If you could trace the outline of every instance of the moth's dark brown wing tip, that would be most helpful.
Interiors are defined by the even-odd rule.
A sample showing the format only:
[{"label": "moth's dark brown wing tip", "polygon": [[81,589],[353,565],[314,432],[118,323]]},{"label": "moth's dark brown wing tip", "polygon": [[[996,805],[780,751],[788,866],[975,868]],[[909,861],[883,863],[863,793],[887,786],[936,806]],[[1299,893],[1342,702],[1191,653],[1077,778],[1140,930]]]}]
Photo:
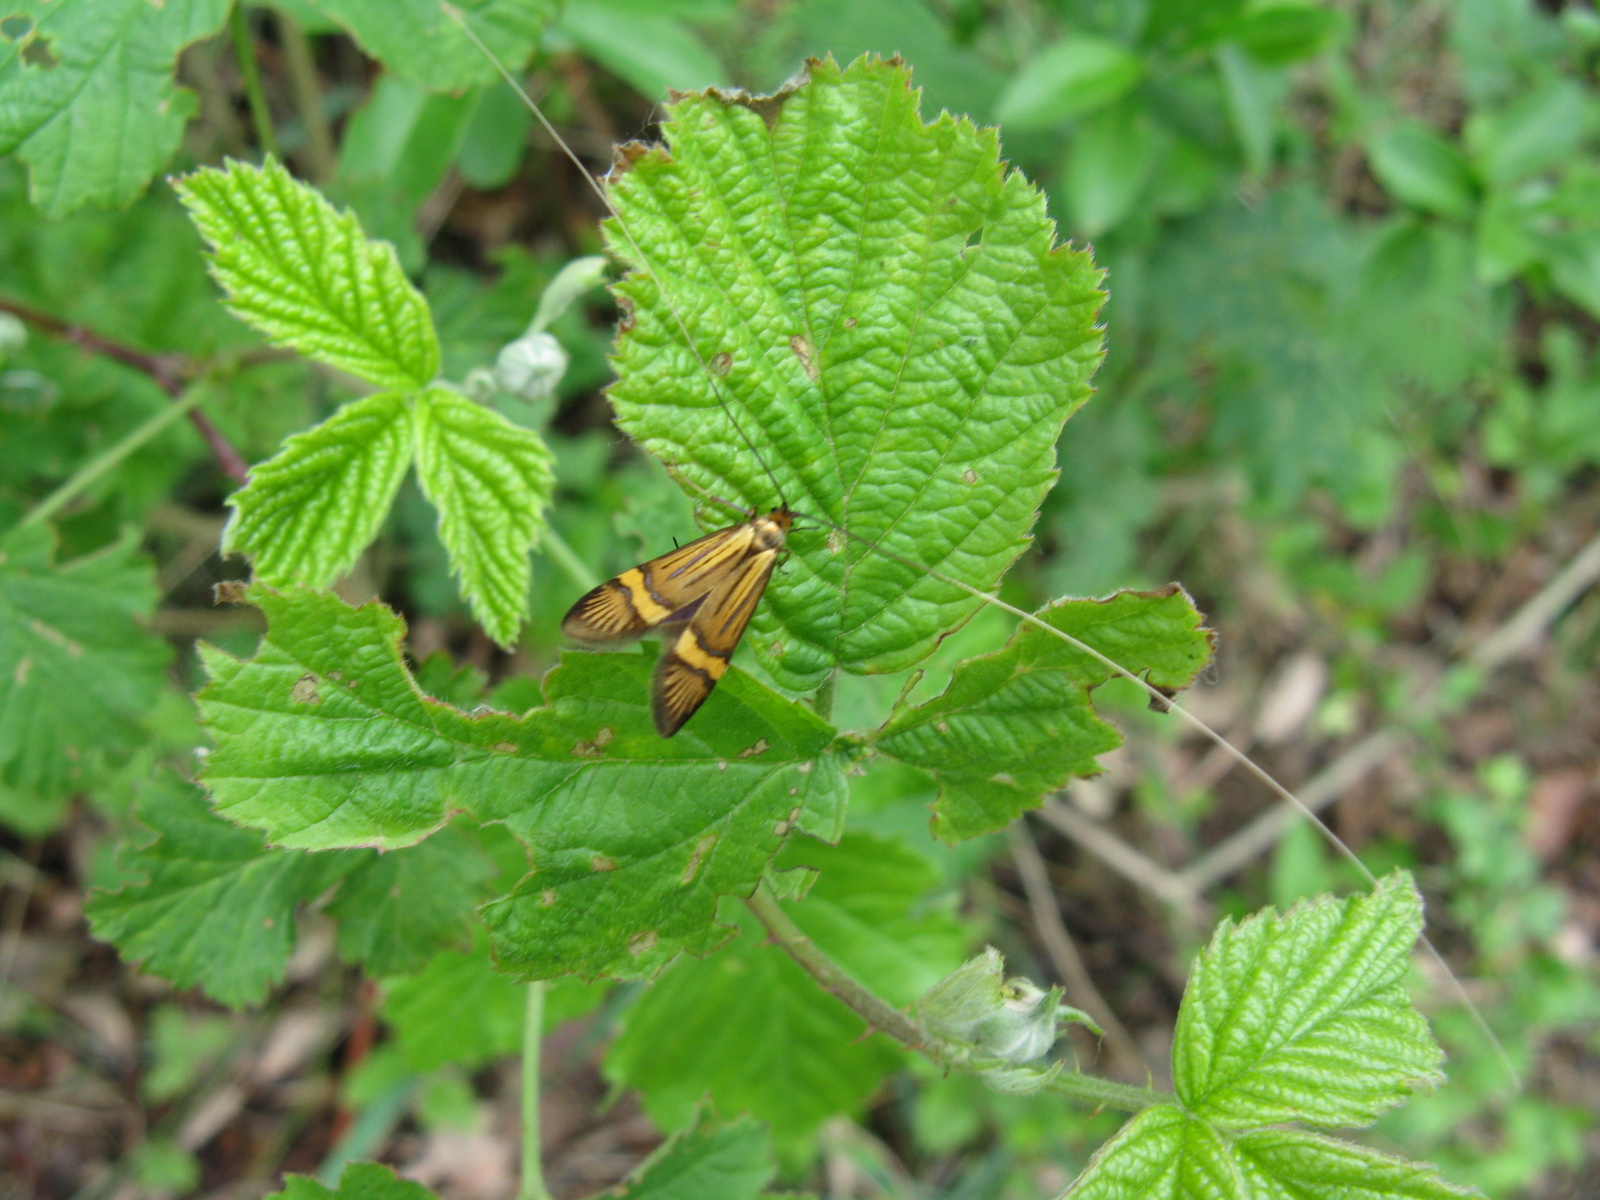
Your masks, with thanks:
[{"label": "moth's dark brown wing tip", "polygon": [[564,616],[560,628],[563,636],[575,641],[597,645],[615,644],[636,639],[648,631],[648,626],[641,620],[628,599],[626,588],[615,578],[594,588],[579,599]]},{"label": "moth's dark brown wing tip", "polygon": [[652,718],[661,737],[669,738],[675,735],[703,704],[714,688],[716,681],[684,661],[672,644],[665,649],[656,665],[650,691]]}]

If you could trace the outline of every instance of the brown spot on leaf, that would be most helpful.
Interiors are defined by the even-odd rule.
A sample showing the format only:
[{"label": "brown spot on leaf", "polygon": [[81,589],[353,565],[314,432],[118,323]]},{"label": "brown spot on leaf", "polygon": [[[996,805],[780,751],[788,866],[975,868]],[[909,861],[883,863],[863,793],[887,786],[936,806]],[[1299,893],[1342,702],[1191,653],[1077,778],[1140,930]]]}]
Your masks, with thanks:
[{"label": "brown spot on leaf", "polygon": [[814,763],[808,760],[797,764],[796,769],[798,773],[803,775],[807,774],[813,769]]},{"label": "brown spot on leaf", "polygon": [[761,738],[756,742],[738,753],[738,757],[743,758],[749,758],[757,756],[765,752],[770,748],[770,744],[765,738]]},{"label": "brown spot on leaf", "polygon": [[686,885],[692,882],[697,874],[705,857],[715,845],[717,840],[717,834],[706,834],[699,839],[685,868],[682,877],[682,883]]},{"label": "brown spot on leaf", "polygon": [[318,677],[313,673],[307,672],[298,678],[292,686],[290,696],[291,700],[296,703],[311,705],[318,705],[321,701]]},{"label": "brown spot on leaf", "polygon": [[31,666],[31,656],[24,655],[18,661],[14,670],[14,682],[17,687],[22,687],[26,683]]},{"label": "brown spot on leaf", "polygon": [[843,325],[845,329],[853,329],[857,327],[858,323],[857,319],[852,316],[844,318]]},{"label": "brown spot on leaf", "polygon": [[637,958],[653,949],[658,941],[658,934],[654,931],[645,931],[629,939],[628,948],[630,955]]},{"label": "brown spot on leaf", "polygon": [[733,356],[730,352],[724,351],[717,354],[710,360],[709,367],[711,373],[719,377],[724,377],[729,374],[733,360]]},{"label": "brown spot on leaf", "polygon": [[950,727],[947,721],[940,720],[935,723],[935,727],[938,732],[945,734],[950,733]]},{"label": "brown spot on leaf", "polygon": [[608,857],[604,855],[594,855],[591,860],[591,867],[594,872],[608,872],[616,870],[616,864]]},{"label": "brown spot on leaf", "polygon": [[979,481],[979,477],[974,470],[970,469],[965,471],[961,477],[963,481],[969,485],[976,485]]},{"label": "brown spot on leaf", "polygon": [[790,338],[790,348],[799,361],[805,373],[812,382],[818,382],[819,374],[816,364],[814,350],[809,341],[801,335],[796,335]]},{"label": "brown spot on leaf", "polygon": [[514,742],[502,741],[493,744],[489,747],[492,751],[509,754],[518,752],[519,748]]},{"label": "brown spot on leaf", "polygon": [[540,894],[539,901],[540,905],[547,908],[552,907],[557,903],[557,893],[555,889],[545,889]]}]

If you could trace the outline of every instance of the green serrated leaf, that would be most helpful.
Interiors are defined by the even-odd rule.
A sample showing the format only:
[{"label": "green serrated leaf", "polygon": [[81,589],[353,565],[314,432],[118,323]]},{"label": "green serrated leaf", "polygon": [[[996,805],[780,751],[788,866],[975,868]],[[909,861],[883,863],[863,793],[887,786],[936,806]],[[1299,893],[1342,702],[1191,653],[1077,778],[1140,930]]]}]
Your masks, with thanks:
[{"label": "green serrated leaf", "polygon": [[1196,1200],[1234,1200],[1248,1195],[1227,1144],[1213,1128],[1171,1106],[1157,1105],[1140,1112],[1098,1150],[1077,1180],[1069,1187],[1062,1200]]},{"label": "green serrated leaf", "polygon": [[58,0],[48,5],[18,5],[7,21],[22,20],[28,28],[0,39],[0,155],[14,152],[31,167],[31,200],[55,220],[84,205],[119,207],[132,203],[176,151],[185,125],[198,109],[194,93],[173,83],[174,61],[185,46],[216,33],[228,13],[229,0],[171,0],[159,5],[143,0]]},{"label": "green serrated leaf", "polygon": [[425,494],[439,511],[439,532],[464,595],[480,623],[495,641],[509,649],[528,614],[529,554],[545,527],[544,514],[553,494],[552,457],[539,435],[451,390],[434,387],[419,395],[416,407],[416,454],[418,477]]},{"label": "green serrated leaf", "polygon": [[[615,289],[625,308],[611,395],[622,428],[703,490],[758,509],[781,501],[846,528],[850,538],[798,526],[747,641],[783,686],[809,690],[832,668],[884,672],[910,666],[972,613],[978,602],[928,569],[987,590],[1023,549],[1041,498],[1054,479],[1055,442],[1065,419],[1088,396],[1088,378],[1100,359],[1098,272],[1087,253],[1056,245],[1042,198],[1019,174],[1002,171],[997,135],[946,115],[924,125],[905,67],[864,58],[844,71],[830,62],[811,64],[808,81],[776,100],[752,101],[712,94],[682,97],[669,107],[665,147],[638,151],[612,179],[612,197],[628,226],[608,224],[610,245],[637,268]],[[688,322],[692,353],[675,313]]]},{"label": "green serrated leaf", "polygon": [[1422,927],[1422,902],[1410,877],[1398,872],[1380,881],[1374,892],[1345,899],[1321,897],[1278,915],[1269,910],[1235,925],[1225,921],[1194,965],[1178,1019],[1173,1056],[1176,1091],[1191,1112],[1222,1127],[1243,1128],[1294,1121],[1329,1127],[1367,1124],[1418,1089],[1440,1083],[1442,1054],[1423,1016],[1412,1005],[1404,983],[1410,952]]},{"label": "green serrated leaf", "polygon": [[718,1128],[709,1119],[670,1138],[636,1169],[613,1195],[619,1200],[755,1200],[775,1173],[767,1129],[753,1120],[741,1119]]},{"label": "green serrated leaf", "polygon": [[259,1003],[284,971],[293,944],[295,906],[320,894],[354,863],[350,855],[288,852],[269,849],[260,835],[234,826],[214,815],[197,789],[166,775],[140,801],[135,815],[157,835],[143,846],[125,842],[116,856],[120,871],[143,879],[112,892],[94,892],[85,908],[94,936],[114,943],[122,955],[181,988],[198,984],[217,1001],[235,1006]]},{"label": "green serrated leaf", "polygon": [[1101,37],[1077,35],[1063,39],[1040,51],[1016,73],[996,104],[995,116],[1003,125],[1020,130],[1048,127],[1064,119],[1098,110],[1120,98],[1140,80],[1144,69],[1140,58],[1117,42]]},{"label": "green serrated leaf", "polygon": [[[1093,657],[1031,624],[1021,624],[1004,649],[959,663],[945,692],[927,703],[900,711],[876,733],[876,745],[886,753],[934,773],[942,788],[934,807],[934,832],[952,842],[999,829],[1073,777],[1099,773],[1097,756],[1122,744],[1121,734],[1095,714],[1089,692],[1112,676],[1111,670]],[[1038,616],[1162,689],[1186,687],[1211,658],[1212,638],[1187,594],[1175,584],[1155,592],[1124,591],[1100,600],[1062,600],[1048,606]]]},{"label": "green serrated leaf", "polygon": [[1233,1138],[1231,1146],[1248,1186],[1248,1194],[1258,1200],[1303,1200],[1307,1197],[1336,1197],[1340,1200],[1462,1200],[1482,1193],[1445,1182],[1431,1165],[1409,1162],[1378,1153],[1372,1149],[1311,1134],[1287,1130],[1261,1129]]},{"label": "green serrated leaf", "polygon": [[344,960],[362,964],[371,975],[399,974],[419,969],[435,952],[446,946],[467,944],[471,936],[473,910],[484,897],[482,887],[494,874],[494,867],[472,837],[448,827],[415,846],[384,853],[364,852],[365,861],[352,868],[327,912],[339,921],[338,946]]},{"label": "green serrated leaf", "polygon": [[147,738],[143,723],[164,684],[171,648],[141,627],[157,600],[151,565],[137,553],[137,539],[131,536],[95,554],[59,566],[54,561],[55,534],[48,526],[37,525],[15,530],[0,540],[0,785],[13,795],[47,805],[85,784],[101,762],[121,760]]},{"label": "green serrated leaf", "polygon": [[205,651],[212,680],[197,699],[216,746],[202,777],[229,818],[264,830],[280,846],[408,846],[437,829],[454,809],[506,825],[534,850],[538,869],[511,893],[486,909],[500,965],[522,977],[651,973],[681,949],[705,953],[728,935],[713,919],[718,896],[748,893],[791,828],[836,839],[846,798],[842,766],[828,751],[835,734],[827,724],[736,670],[729,672],[694,723],[669,742],[656,735],[648,706],[651,658],[640,654],[569,653],[544,682],[545,705],[520,716],[484,711],[469,716],[418,691],[400,656],[403,622],[376,603],[353,609],[331,596],[303,591],[280,594],[258,585],[249,595],[268,614],[268,633],[251,661]]},{"label": "green serrated leaf", "polygon": [[[381,1015],[393,1028],[407,1064],[414,1072],[429,1072],[447,1064],[472,1069],[501,1056],[515,1053],[521,1046],[529,986],[492,969],[487,938],[480,928],[471,951],[446,950],[435,955],[417,975],[385,981]],[[591,1010],[605,996],[605,986],[570,980],[544,986],[544,1027],[546,1031]]]},{"label": "green serrated leaf", "polygon": [[314,189],[295,180],[270,157],[261,167],[232,161],[223,169],[203,168],[174,184],[211,248],[210,265],[234,312],[277,342],[385,388],[414,389],[427,385],[438,373],[441,354],[426,302],[406,278],[389,243],[367,241],[354,215],[336,210]]},{"label": "green serrated leaf", "polygon": [[[390,69],[435,91],[458,91],[476,85],[499,81],[497,67],[442,10],[439,0],[318,0],[318,6],[343,23],[366,52]],[[557,7],[555,0],[455,0],[455,6],[492,54],[513,72],[525,64],[538,43],[538,37]]]},{"label": "green serrated leaf", "polygon": [[417,1182],[399,1178],[392,1168],[378,1163],[360,1162],[347,1165],[343,1170],[337,1189],[331,1189],[309,1177],[290,1174],[284,1176],[284,1190],[269,1195],[265,1200],[438,1200],[435,1194]]},{"label": "green serrated leaf", "polygon": [[[707,1093],[723,1112],[748,1112],[770,1123],[775,1134],[790,1144],[806,1138],[830,1115],[854,1111],[901,1060],[900,1050],[882,1038],[861,1039],[861,1019],[823,990],[741,910],[741,938],[705,960],[685,958],[674,963],[626,1015],[624,1030],[606,1057],[605,1071],[614,1081],[641,1089],[647,1110],[667,1127],[682,1125]],[[895,1004],[907,1002],[958,964],[968,936],[947,910],[919,910],[939,876],[926,860],[898,842],[851,832],[834,848],[803,841],[785,851],[783,863],[813,863],[821,871],[806,900],[783,905],[810,938],[853,976]]]},{"label": "green serrated leaf", "polygon": [[345,405],[325,421],[288,439],[277,456],[252,468],[248,484],[226,500],[234,512],[225,531],[222,550],[250,554],[256,577],[270,584],[302,583],[323,587],[347,572],[380,529],[411,461],[413,421],[405,396],[394,392],[381,392]]}]

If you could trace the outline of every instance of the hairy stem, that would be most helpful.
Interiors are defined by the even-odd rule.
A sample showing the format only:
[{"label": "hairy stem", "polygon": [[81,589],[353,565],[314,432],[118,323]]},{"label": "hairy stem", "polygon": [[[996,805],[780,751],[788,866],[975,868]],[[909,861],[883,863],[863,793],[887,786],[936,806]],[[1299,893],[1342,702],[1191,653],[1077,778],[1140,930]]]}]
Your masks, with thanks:
[{"label": "hairy stem", "polygon": [[231,31],[241,75],[259,144],[265,152],[276,158],[282,159],[270,110],[262,84],[252,36],[242,0],[236,0],[230,16]]},{"label": "hairy stem", "polygon": [[[958,1068],[961,1064],[947,1061],[939,1046],[910,1016],[900,1011],[858,982],[823,952],[796,925],[769,891],[760,886],[746,902],[776,943],[819,983],[865,1020],[871,1028],[886,1033],[909,1048],[919,1051],[941,1066]],[[1134,1087],[1074,1072],[1062,1072],[1047,1086],[1047,1090],[1096,1106],[1104,1106],[1134,1113],[1156,1104],[1172,1102],[1173,1097],[1157,1090]]]},{"label": "hairy stem", "polygon": [[539,1103],[541,1050],[545,985],[541,980],[528,983],[522,1048],[521,1117],[522,1165],[518,1200],[551,1200],[542,1173]]}]

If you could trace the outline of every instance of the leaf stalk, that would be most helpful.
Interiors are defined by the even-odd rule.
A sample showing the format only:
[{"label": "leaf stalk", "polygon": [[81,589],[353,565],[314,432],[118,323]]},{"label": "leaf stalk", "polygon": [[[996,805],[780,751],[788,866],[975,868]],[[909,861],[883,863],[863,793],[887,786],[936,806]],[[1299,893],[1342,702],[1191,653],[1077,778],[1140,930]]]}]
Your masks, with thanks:
[{"label": "leaf stalk", "polygon": [[[862,985],[815,945],[785,912],[777,899],[762,885],[745,902],[773,939],[817,982],[865,1020],[871,1029],[883,1032],[946,1069],[960,1069],[967,1065],[952,1058],[915,1020]],[[1047,1086],[1047,1090],[1098,1107],[1102,1106],[1135,1113],[1154,1105],[1175,1103],[1174,1096],[1152,1089],[1135,1087],[1071,1071],[1062,1071]]]},{"label": "leaf stalk", "polygon": [[236,0],[230,15],[231,32],[240,71],[258,140],[264,152],[278,159],[282,158],[271,114],[262,83],[247,15],[242,0]]},{"label": "leaf stalk", "polygon": [[542,1155],[539,1106],[541,1050],[545,985],[541,980],[528,983],[524,1022],[521,1073],[521,1135],[522,1151],[521,1182],[517,1200],[551,1200],[542,1173]]}]

